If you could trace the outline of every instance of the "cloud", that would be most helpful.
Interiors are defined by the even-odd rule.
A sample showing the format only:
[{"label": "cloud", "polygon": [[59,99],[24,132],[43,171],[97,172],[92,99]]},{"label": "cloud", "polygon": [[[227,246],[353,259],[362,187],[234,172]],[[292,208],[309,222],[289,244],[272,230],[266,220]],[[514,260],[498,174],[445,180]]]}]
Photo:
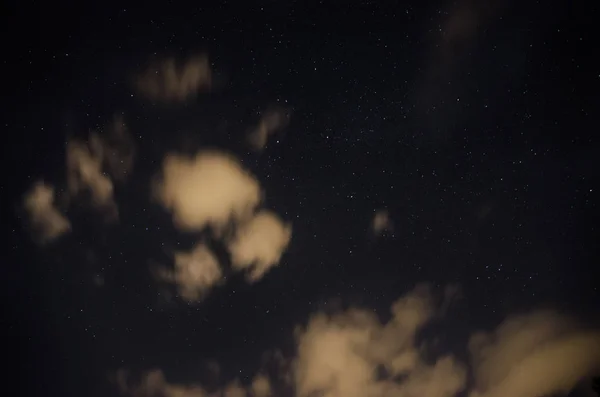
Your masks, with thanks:
[{"label": "cloud", "polygon": [[95,145],[88,145],[81,141],[75,140],[68,143],[67,150],[67,178],[69,192],[71,196],[76,196],[84,192],[90,193],[92,205],[97,208],[103,209],[108,213],[110,218],[118,217],[118,210],[113,196],[114,188],[112,180],[102,169],[102,154]]},{"label": "cloud", "polygon": [[133,166],[135,147],[133,140],[122,117],[117,115],[112,123],[99,132],[92,132],[87,142],[75,139],[68,143],[66,156],[68,189],[71,196],[77,196],[84,192],[90,194],[92,206],[105,211],[111,221],[118,218],[118,209],[114,199],[114,187],[113,178],[118,181],[124,181],[128,176]]},{"label": "cloud", "polygon": [[130,384],[128,372],[123,370],[118,371],[116,377],[116,383],[121,393],[135,397],[204,397],[209,394],[201,387],[196,385],[182,385],[169,383],[165,378],[164,374],[161,370],[155,369],[142,376],[141,380],[134,385]]},{"label": "cloud", "polygon": [[240,385],[238,381],[233,381],[228,385],[224,388],[223,395],[223,397],[246,397],[246,390],[241,386]]},{"label": "cloud", "polygon": [[111,125],[106,128],[103,134],[95,133],[90,134],[89,144],[91,151],[97,157],[102,159],[106,167],[113,178],[120,181],[126,180],[133,167],[135,152],[135,145],[122,116],[116,116]]},{"label": "cloud", "polygon": [[251,389],[254,397],[268,397],[272,395],[271,382],[270,384],[269,378],[264,375],[258,374],[254,379],[251,385]]},{"label": "cloud", "polygon": [[442,35],[441,42],[438,47],[446,61],[451,61],[451,58],[467,44],[474,41],[479,31],[495,16],[500,14],[509,1],[507,0],[495,0],[483,2],[470,0],[463,0],[453,4],[452,9],[448,12],[448,16],[442,23],[441,29]]},{"label": "cloud", "polygon": [[424,72],[415,91],[415,109],[422,120],[420,127],[422,131],[417,137],[420,142],[436,145],[446,143],[453,134],[454,126],[461,123],[466,114],[463,110],[465,96],[469,96],[470,89],[463,84],[465,66],[478,58],[472,57],[479,43],[479,37],[495,23],[511,0],[490,0],[486,1],[468,0],[459,0],[454,2],[449,2],[445,11],[438,13],[442,18],[432,17],[432,25],[427,28],[427,35],[433,35],[430,50],[426,53]]},{"label": "cloud", "polygon": [[[407,397],[417,395],[432,397],[450,397],[463,389],[466,378],[466,369],[450,356],[441,357],[432,364],[426,364],[414,342],[416,334],[435,314],[432,295],[428,287],[423,285],[418,287],[395,302],[391,309],[392,318],[386,323],[382,323],[373,312],[360,309],[352,309],[329,316],[323,313],[316,313],[305,327],[296,330],[296,356],[291,366],[283,365],[279,353],[272,356],[279,371],[275,376],[279,379],[291,378],[296,397],[319,395],[326,397],[361,397],[367,395],[375,397]],[[205,389],[196,384],[182,385],[168,383],[160,369],[147,372],[134,386],[129,381],[127,371],[117,372],[117,383],[122,393],[134,397],[165,396],[205,396]],[[247,387],[234,380],[210,395],[223,395],[227,397],[267,397],[274,394],[271,381],[263,372],[259,372]],[[382,367],[386,370],[381,374]]]},{"label": "cloud", "polygon": [[[276,379],[290,379],[294,397],[361,397],[367,395],[373,397],[451,397],[464,394],[473,397],[537,397],[568,393],[581,380],[596,373],[600,368],[600,332],[575,328],[569,319],[551,311],[541,311],[509,318],[491,333],[475,333],[469,342],[472,388],[466,390],[469,367],[450,355],[443,355],[433,359],[424,357],[424,350],[418,340],[419,331],[440,314],[440,306],[427,285],[420,285],[393,303],[389,321],[383,321],[371,310],[352,308],[332,314],[317,312],[295,334],[295,356],[291,357],[291,366],[277,366],[278,372],[270,379],[261,372],[245,387],[235,380],[213,395],[265,397],[282,393],[272,389]],[[177,390],[187,397],[186,390],[204,390],[198,386],[171,385],[166,382],[159,370],[145,376],[135,388],[127,388],[130,395],[142,397],[130,391],[144,390],[155,395],[175,396],[173,390]]]},{"label": "cloud", "polygon": [[393,228],[393,224],[390,218],[388,210],[379,210],[375,212],[371,225],[371,229],[375,235],[381,235],[383,232],[391,230]]},{"label": "cloud", "polygon": [[71,225],[69,221],[58,209],[54,204],[55,199],[53,186],[46,184],[42,181],[38,181],[32,187],[24,196],[24,207],[27,213],[28,218],[32,225],[35,232],[42,243],[51,242],[67,232],[71,229]]},{"label": "cloud", "polygon": [[269,211],[264,210],[259,212],[251,219],[240,226],[237,230],[234,238],[229,242],[228,246],[232,256],[232,263],[234,268],[238,270],[252,268],[247,278],[251,281],[258,281],[269,269],[277,264],[288,245],[291,238],[291,226],[283,223],[277,215]]},{"label": "cloud", "polygon": [[267,397],[271,394],[270,381],[263,375],[258,374],[247,388],[241,385],[239,381],[235,380],[227,384],[220,390],[209,392],[201,386],[196,384],[178,384],[168,382],[163,372],[158,369],[154,369],[144,374],[137,382],[132,382],[130,375],[126,370],[118,370],[115,377],[115,382],[119,390],[122,394],[134,397],[152,397],[156,396],[167,397],[243,397],[251,395],[254,397]]},{"label": "cloud", "polygon": [[[433,365],[425,363],[415,345],[415,334],[432,317],[434,310],[428,288],[419,287],[396,302],[392,307],[392,319],[383,325],[372,312],[355,309],[333,316],[318,314],[311,319],[308,325],[298,338],[298,355],[295,362],[295,378],[296,395],[300,397],[318,395],[329,397],[390,396],[400,397],[418,395],[433,397],[450,397],[463,389],[466,381],[466,369],[451,356],[440,357]],[[401,382],[394,380],[399,376],[403,378]]]},{"label": "cloud", "polygon": [[154,186],[154,195],[163,206],[172,212],[176,226],[183,230],[200,230],[207,226],[211,226],[217,229],[223,228],[231,221],[246,219],[250,217],[253,211],[261,201],[261,193],[259,183],[253,176],[243,169],[239,162],[233,157],[217,151],[202,151],[192,158],[174,154],[168,155],[163,162],[162,172]]},{"label": "cloud", "polygon": [[275,108],[265,111],[256,127],[248,134],[248,140],[252,148],[257,151],[262,151],[265,147],[267,145],[268,137],[282,128],[283,128],[288,124],[290,115],[288,110],[277,108]]},{"label": "cloud", "polygon": [[199,244],[190,252],[175,252],[175,269],[172,271],[165,269],[160,269],[158,273],[160,278],[173,283],[177,285],[180,296],[189,301],[196,301],[206,294],[215,284],[222,280],[222,273],[221,268],[217,259],[207,246],[203,244]]},{"label": "cloud", "polygon": [[[114,184],[108,173],[104,172],[104,167],[108,168],[110,174],[116,179],[125,180],[132,167],[135,150],[133,140],[128,132],[122,117],[115,117],[114,122],[102,131],[91,133],[87,142],[77,139],[72,140],[67,144],[66,157],[66,166],[68,195],[71,199],[84,193],[88,193],[93,206],[106,212],[110,220],[118,219],[118,210],[114,198]],[[24,199],[24,207],[33,226],[42,242],[47,242],[53,240],[71,229],[70,221],[54,206],[54,187],[38,181],[27,194]]]},{"label": "cloud", "polygon": [[200,55],[189,59],[182,66],[178,67],[174,58],[166,59],[149,67],[142,73],[134,79],[134,83],[135,87],[140,94],[152,100],[167,102],[182,102],[186,100],[203,89],[208,89],[211,85],[211,71],[208,57],[204,55]]},{"label": "cloud", "polygon": [[534,397],[559,393],[566,393],[573,389],[580,380],[600,370],[600,333],[574,329],[569,319],[556,313],[545,311],[509,318],[492,333],[478,333],[471,338],[470,345],[475,385],[470,397]]},{"label": "cloud", "polygon": [[[361,397],[367,395],[375,397],[406,397],[417,395],[432,397],[450,397],[465,387],[466,369],[449,356],[443,357],[432,364],[426,364],[421,358],[418,350],[415,346],[415,333],[432,317],[434,309],[427,288],[419,287],[395,303],[392,308],[392,319],[387,323],[381,323],[373,313],[365,310],[353,309],[330,316],[320,313],[312,317],[306,327],[297,331],[297,356],[289,369],[294,384],[295,396],[300,397],[318,395],[326,397]],[[168,383],[160,370],[149,371],[135,386],[128,385],[126,372],[119,372],[117,380],[122,393],[135,397],[164,396],[206,396],[205,389],[197,385],[180,385]],[[222,395],[228,397],[267,397],[273,394],[270,380],[260,372],[247,387],[243,387],[235,380],[211,395]],[[387,369],[382,377],[378,370],[382,366]],[[403,376],[401,381],[394,380],[397,375]],[[287,374],[277,374],[285,379]]]},{"label": "cloud", "polygon": [[[154,181],[154,196],[165,208],[171,211],[176,226],[183,231],[198,231],[210,227],[218,239],[228,248],[231,255],[232,270],[237,271],[248,270],[247,280],[252,283],[262,278],[273,266],[277,265],[291,238],[291,226],[283,222],[275,213],[265,210],[258,210],[262,197],[261,189],[257,179],[244,169],[234,157],[218,151],[203,151],[192,157],[174,154],[166,156],[161,172]],[[180,292],[186,299],[193,300],[202,296],[204,292],[222,277],[215,257],[207,254],[207,248],[201,248],[199,252],[190,255],[179,253],[175,260],[177,270],[173,273],[180,276],[168,278],[179,286]],[[202,256],[203,260],[199,261],[198,256]]]}]

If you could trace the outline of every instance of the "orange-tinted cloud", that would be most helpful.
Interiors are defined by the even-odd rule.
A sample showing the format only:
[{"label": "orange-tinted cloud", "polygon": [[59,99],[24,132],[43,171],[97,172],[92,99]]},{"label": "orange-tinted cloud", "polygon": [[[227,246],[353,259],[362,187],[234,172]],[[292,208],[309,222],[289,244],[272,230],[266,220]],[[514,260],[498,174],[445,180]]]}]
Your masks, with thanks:
[{"label": "orange-tinted cloud", "polygon": [[[330,397],[389,396],[399,397],[417,395],[436,397],[450,397],[463,389],[466,381],[466,368],[450,356],[441,357],[433,364],[425,363],[415,342],[415,334],[435,313],[429,290],[425,287],[419,287],[394,303],[392,307],[392,320],[382,324],[372,312],[356,309],[332,316],[321,314],[314,316],[298,338],[298,354],[295,366],[295,380],[297,396],[302,397],[317,394]],[[397,376],[403,376],[403,382],[394,381]],[[378,371],[379,367],[385,369],[383,377]]]},{"label": "orange-tinted cloud", "polygon": [[104,209],[111,219],[118,217],[118,210],[114,198],[114,186],[110,177],[103,171],[102,167],[103,161],[101,153],[94,152],[92,147],[81,141],[74,140],[69,143],[67,149],[67,178],[69,192],[71,196],[76,196],[84,192],[89,193],[93,207]]},{"label": "orange-tinted cloud", "polygon": [[389,231],[393,228],[393,224],[390,217],[388,210],[379,210],[374,213],[371,225],[371,229],[374,234],[378,236],[385,232],[385,231]]},{"label": "orange-tinted cloud", "polygon": [[248,136],[248,140],[252,148],[257,151],[263,150],[267,144],[269,136],[275,133],[286,126],[289,121],[290,113],[288,110],[279,108],[273,108],[265,111],[256,127],[252,130]]},{"label": "orange-tinted cloud", "polygon": [[[258,209],[262,199],[262,192],[257,179],[243,168],[240,162],[233,156],[217,151],[202,151],[192,158],[175,154],[168,155],[163,162],[162,171],[154,183],[154,196],[165,208],[171,211],[176,226],[183,231],[198,231],[209,227],[215,237],[227,247],[231,255],[232,270],[237,271],[247,271],[247,282],[255,282],[262,278],[272,267],[277,265],[291,238],[291,226],[285,223],[273,212]],[[166,279],[177,284],[181,296],[189,300],[199,299],[213,285],[219,282],[221,275],[220,265],[207,248],[201,245],[191,253],[175,253],[175,271]],[[165,279],[165,274],[161,272],[161,278]]]},{"label": "orange-tinted cloud", "polygon": [[258,181],[242,167],[240,163],[234,157],[221,152],[213,151],[204,151],[191,158],[174,154],[168,155],[163,162],[162,172],[154,186],[155,196],[161,204],[172,212],[175,224],[183,230],[200,230],[207,226],[211,226],[217,229],[224,227],[231,221],[249,218],[261,199],[261,193]]},{"label": "orange-tinted cloud", "polygon": [[71,229],[71,225],[68,219],[60,212],[55,203],[54,187],[43,182],[43,180],[35,183],[29,191],[25,194],[23,205],[34,233],[41,243],[51,242],[67,232]]},{"label": "orange-tinted cloud", "polygon": [[135,87],[140,94],[152,100],[167,102],[182,102],[188,99],[203,89],[208,89],[211,85],[211,78],[212,74],[208,58],[205,54],[188,59],[183,65],[178,66],[173,58],[164,60],[148,67],[145,71],[135,78],[134,83]]},{"label": "orange-tinted cloud", "polygon": [[132,138],[127,129],[122,117],[115,117],[113,122],[99,132],[92,132],[87,141],[75,139],[68,143],[66,157],[68,189],[71,197],[77,196],[84,192],[90,195],[92,206],[105,212],[109,219],[114,220],[118,218],[118,209],[114,197],[114,185],[113,178],[123,182],[128,176],[133,165],[135,149]]},{"label": "orange-tinted cloud", "polygon": [[[291,366],[278,366],[278,379],[290,379],[294,396],[355,397],[369,396],[378,397],[453,397],[465,390],[470,368],[473,381],[468,392],[469,397],[533,397],[566,394],[581,380],[600,372],[600,332],[576,328],[568,318],[551,311],[542,311],[511,317],[491,333],[475,333],[468,344],[471,355],[470,367],[448,354],[425,359],[423,345],[418,343],[417,335],[432,319],[438,317],[442,310],[428,287],[422,284],[399,299],[391,306],[391,318],[384,323],[372,310],[353,308],[332,314],[317,312],[308,321],[306,325],[297,329],[295,356],[291,358]],[[260,373],[245,387],[234,380],[214,395],[222,392],[232,397],[265,397],[277,394],[270,379]],[[160,371],[147,374],[138,387],[129,390],[159,390],[167,396],[175,395],[173,390],[198,392],[201,388],[196,385],[187,386],[166,384]]]},{"label": "orange-tinted cloud", "polygon": [[600,331],[577,330],[570,319],[553,312],[545,311],[509,318],[492,333],[478,333],[471,338],[470,345],[475,385],[470,397],[534,397],[569,393],[581,379],[600,371]]},{"label": "orange-tinted cloud", "polygon": [[180,296],[189,301],[195,301],[201,299],[211,288],[222,280],[222,271],[219,262],[215,256],[205,244],[199,244],[189,252],[176,252],[174,258],[174,270],[159,269],[158,274],[160,278],[177,286]]},{"label": "orange-tinted cloud", "polygon": [[249,269],[248,278],[251,281],[257,281],[272,267],[278,264],[283,253],[289,244],[291,237],[291,226],[284,224],[277,215],[269,211],[264,210],[259,212],[251,219],[239,226],[233,239],[228,243],[228,247],[231,253],[233,267],[239,270]]}]

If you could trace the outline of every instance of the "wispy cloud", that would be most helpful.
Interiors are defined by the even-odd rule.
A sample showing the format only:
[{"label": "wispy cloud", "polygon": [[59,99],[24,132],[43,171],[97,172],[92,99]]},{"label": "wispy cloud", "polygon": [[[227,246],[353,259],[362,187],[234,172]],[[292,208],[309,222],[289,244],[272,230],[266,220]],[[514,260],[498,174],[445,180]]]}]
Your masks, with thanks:
[{"label": "wispy cloud", "polygon": [[178,287],[179,295],[183,298],[189,301],[194,301],[198,300],[206,294],[211,288],[222,280],[222,271],[219,262],[215,256],[205,244],[199,244],[189,252],[176,252],[174,258],[174,270],[170,270],[163,268],[158,269],[159,277],[164,280],[173,283]]},{"label": "wispy cloud", "polygon": [[91,146],[82,141],[74,140],[68,143],[67,152],[67,164],[68,188],[71,196],[77,196],[84,192],[89,193],[92,205],[97,208],[104,210],[110,219],[114,219],[118,218],[118,209],[113,197],[114,191],[114,186],[111,179],[102,169],[102,160],[101,153],[94,151]]},{"label": "wispy cloud", "polygon": [[128,176],[133,165],[135,150],[135,146],[122,117],[117,116],[112,123],[105,127],[103,131],[91,132],[87,141],[75,139],[68,143],[66,157],[68,189],[71,197],[79,196],[82,192],[90,195],[92,205],[96,208],[104,211],[110,221],[118,219],[118,208],[114,198],[114,187],[113,178],[119,181],[124,181]]},{"label": "wispy cloud", "polygon": [[59,210],[55,204],[55,200],[54,187],[41,181],[37,181],[25,195],[23,205],[34,233],[41,243],[51,242],[71,230],[71,225],[69,221]]},{"label": "wispy cloud", "polygon": [[134,79],[134,83],[135,87],[140,94],[151,100],[167,102],[181,102],[185,101],[201,90],[210,88],[212,75],[208,57],[204,55],[200,55],[191,58],[181,65],[177,65],[176,60],[172,58],[163,60],[147,67],[143,72]]},{"label": "wispy cloud", "polygon": [[121,393],[136,397],[164,396],[167,397],[204,397],[208,395],[206,391],[201,387],[196,385],[181,385],[169,383],[165,378],[164,373],[160,370],[152,370],[145,374],[140,381],[132,385],[128,371],[119,371],[116,376],[116,381]]},{"label": "wispy cloud", "polygon": [[392,222],[388,210],[377,210],[374,215],[371,224],[371,228],[372,232],[376,235],[380,235],[386,231],[391,231],[393,227],[393,223]]},{"label": "wispy cloud", "polygon": [[472,337],[470,343],[475,383],[475,387],[470,397],[501,397],[505,396],[530,397],[568,393],[583,378],[600,371],[600,332],[574,329],[572,320],[556,313],[545,311],[508,318],[493,333],[478,333]]},{"label": "wispy cloud", "polygon": [[261,211],[255,215],[252,219],[241,225],[238,229],[234,238],[229,242],[228,246],[232,256],[232,263],[235,269],[251,269],[247,276],[250,281],[257,281],[272,267],[279,263],[282,254],[288,246],[292,234],[291,226],[284,224],[276,214],[268,211]]},{"label": "wispy cloud", "polygon": [[459,124],[464,112],[461,111],[461,96],[468,95],[469,90],[461,82],[461,72],[473,58],[469,55],[474,53],[479,41],[479,36],[493,25],[511,0],[491,0],[487,1],[467,0],[452,1],[436,16],[432,16],[432,23],[436,25],[428,27],[426,35],[433,35],[430,50],[427,54],[426,65],[422,79],[418,84],[414,99],[416,109],[423,119],[421,127],[423,131],[422,137],[430,143],[436,144],[445,142],[453,134],[451,126]]},{"label": "wispy cloud", "polygon": [[133,138],[122,116],[116,115],[112,123],[99,132],[94,132],[90,134],[89,144],[93,151],[98,157],[103,159],[104,165],[110,174],[115,180],[122,181],[127,179],[132,170],[136,151]]},{"label": "wispy cloud", "polygon": [[209,392],[204,388],[197,384],[179,384],[169,382],[162,371],[157,368],[144,374],[138,382],[132,381],[129,371],[121,370],[117,372],[115,381],[119,389],[122,394],[134,397],[148,397],[153,396],[176,397],[244,397],[248,396],[257,397],[267,397],[271,395],[271,387],[268,378],[262,375],[257,375],[248,387],[244,387],[238,380],[234,380],[227,384],[219,390]]},{"label": "wispy cloud", "polygon": [[251,131],[248,136],[248,140],[252,148],[257,151],[261,151],[266,147],[269,136],[275,133],[286,126],[289,123],[290,111],[282,108],[270,108],[263,113],[257,126],[253,129]]}]

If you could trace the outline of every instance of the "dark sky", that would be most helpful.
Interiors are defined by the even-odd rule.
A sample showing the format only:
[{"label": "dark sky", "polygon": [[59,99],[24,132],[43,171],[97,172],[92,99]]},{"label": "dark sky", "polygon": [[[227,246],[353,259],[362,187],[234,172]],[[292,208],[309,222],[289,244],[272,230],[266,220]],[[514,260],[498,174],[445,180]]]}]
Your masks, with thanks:
[{"label": "dark sky", "polygon": [[[564,312],[593,328],[600,301],[600,290],[593,270],[598,267],[599,95],[600,68],[592,26],[597,6],[525,1],[463,2],[302,2],[283,0],[261,2],[183,2],[129,5],[114,3],[15,2],[3,16],[5,95],[3,160],[8,171],[2,184],[3,222],[10,230],[3,268],[6,341],[11,380],[26,395],[119,396],[108,376],[121,368],[139,373],[160,367],[170,383],[201,383],[216,388],[238,378],[245,385],[266,361],[264,353],[279,348],[287,358],[295,356],[294,327],[307,324],[310,314],[359,306],[385,316],[393,302],[423,281],[430,284],[439,300],[448,284],[460,290],[443,316],[422,333],[438,337],[440,354],[449,352],[467,362],[467,339],[478,329],[494,330],[506,317],[542,308]],[[168,211],[151,198],[151,185],[167,152],[195,153],[209,148],[230,152],[257,178],[266,195],[262,205],[292,224],[292,237],[280,261],[256,283],[247,283],[243,274],[232,272],[201,301],[190,303],[178,296],[176,287],[157,281],[153,264],[173,267],[173,250],[188,250],[200,239],[215,239],[211,232],[183,233]],[[50,244],[36,245],[22,207],[23,195],[40,178],[67,197],[65,158],[68,141],[82,139],[109,123],[116,113],[123,116],[135,146],[135,162],[126,182],[114,184],[119,221],[107,223],[104,214],[74,200],[62,202],[73,229]],[[212,86],[178,103],[143,99],[130,81],[152,61],[174,58],[178,65],[198,53],[209,56]],[[267,109],[287,109],[290,121],[272,136],[261,153],[250,149],[246,136]],[[370,228],[376,211],[386,210],[393,227],[376,236]],[[226,267],[231,265],[226,248],[215,243],[216,254]],[[210,375],[208,362],[218,362],[221,375]],[[292,396],[293,388],[282,386],[275,395]]]}]

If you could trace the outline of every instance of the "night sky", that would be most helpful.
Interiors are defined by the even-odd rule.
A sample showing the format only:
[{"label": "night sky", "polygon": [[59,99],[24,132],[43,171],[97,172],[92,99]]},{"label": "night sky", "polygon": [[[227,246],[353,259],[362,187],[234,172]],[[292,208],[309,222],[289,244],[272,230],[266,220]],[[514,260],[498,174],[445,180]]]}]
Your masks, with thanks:
[{"label": "night sky", "polygon": [[[567,390],[573,396],[589,396],[588,379],[600,373],[600,289],[597,276],[600,173],[598,45],[591,25],[598,6],[527,1],[319,2],[276,0],[261,2],[163,2],[132,5],[117,3],[11,2],[3,16],[5,94],[3,98],[5,179],[2,184],[3,224],[9,228],[3,259],[6,383],[22,391],[16,395],[175,397],[217,396],[282,397],[540,397]],[[398,370],[399,354],[417,359]],[[494,336],[478,344],[477,331],[491,332]],[[392,305],[404,296],[404,309],[390,313]],[[200,259],[185,260],[199,246]]]}]

